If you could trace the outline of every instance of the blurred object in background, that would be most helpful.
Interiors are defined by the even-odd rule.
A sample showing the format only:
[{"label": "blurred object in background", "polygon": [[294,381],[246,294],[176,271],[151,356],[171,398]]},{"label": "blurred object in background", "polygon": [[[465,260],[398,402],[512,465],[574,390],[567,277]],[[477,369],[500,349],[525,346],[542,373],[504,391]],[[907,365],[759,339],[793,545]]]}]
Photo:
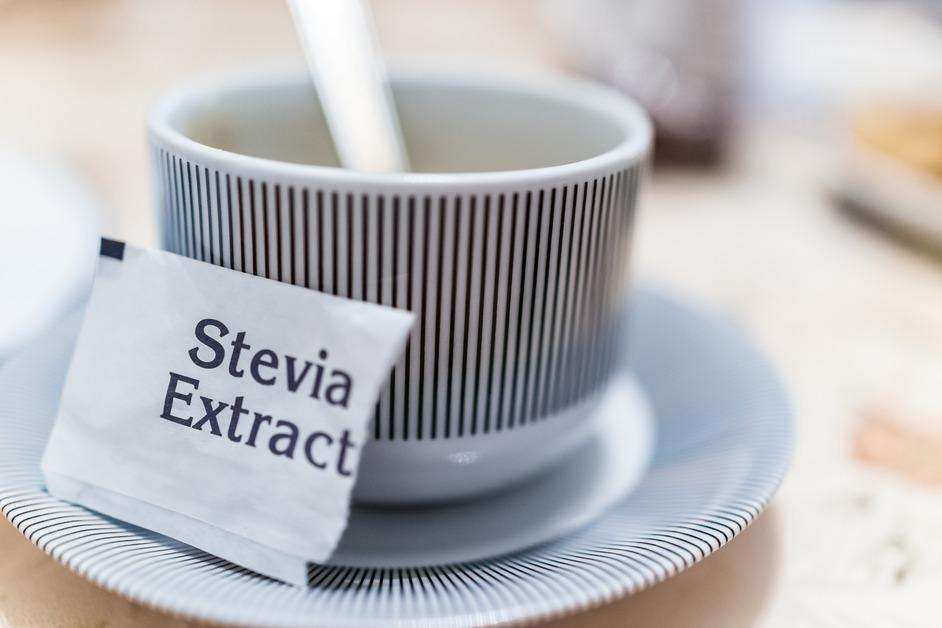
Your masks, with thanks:
[{"label": "blurred object in background", "polygon": [[852,215],[907,244],[942,253],[942,179],[935,175],[942,159],[942,3],[917,0],[743,0],[748,2],[748,73],[743,110],[752,130],[761,129],[780,142],[787,136],[802,140],[811,149],[805,163],[781,164],[781,168],[808,170],[810,184],[827,191]]},{"label": "blurred object in background", "polygon": [[553,0],[549,5],[550,24],[558,33],[569,60],[577,70],[618,87],[637,99],[651,114],[656,126],[655,158],[662,162],[698,165],[715,165],[722,161],[732,121],[741,69],[736,63],[744,57],[741,50],[744,0],[587,0],[580,2]]},{"label": "blurred object in background", "polygon": [[75,304],[88,290],[96,258],[101,216],[99,201],[85,181],[55,161],[12,148],[0,147],[0,186],[3,196],[0,206],[0,323],[0,365],[27,339],[39,333]]},{"label": "blurred object in background", "polygon": [[853,215],[907,243],[942,256],[942,106],[925,103],[917,104],[901,103],[886,105],[871,104],[854,113],[851,120],[852,138],[835,185],[835,197],[839,204]]},{"label": "blurred object in background", "polygon": [[748,19],[748,59],[744,109],[755,123],[802,138],[817,147],[821,155],[839,159],[855,145],[853,122],[861,113],[878,109],[916,109],[942,101],[942,12],[929,10],[925,2],[892,0],[746,0],[750,5]]},{"label": "blurred object in background", "polygon": [[856,138],[861,147],[872,150],[905,166],[942,181],[942,107],[933,107],[926,104],[917,106],[872,106],[854,115],[853,127]]},{"label": "blurred object in background", "polygon": [[[847,73],[857,77],[855,88],[841,101],[836,101],[840,126],[846,134],[842,153],[834,156],[839,160],[838,174],[833,186],[837,202],[854,216],[907,244],[937,255],[942,254],[942,23],[939,19],[942,14],[921,3],[876,3],[869,12],[870,22],[857,21],[860,27],[854,49],[870,50],[859,42],[870,41],[877,32],[878,18],[880,34],[889,34],[906,26],[908,46],[891,47],[877,55],[866,56],[848,67]],[[891,67],[884,62],[887,56],[895,61]]]},{"label": "blurred object in background", "polygon": [[[841,113],[875,101],[916,102],[939,95],[942,88],[942,39],[939,19],[942,15],[942,3],[898,0],[747,0],[749,4],[748,57],[750,107],[811,127],[807,120],[813,115],[829,126],[834,124],[834,118],[822,118],[821,113]],[[939,5],[940,11],[927,10],[930,4]]]}]

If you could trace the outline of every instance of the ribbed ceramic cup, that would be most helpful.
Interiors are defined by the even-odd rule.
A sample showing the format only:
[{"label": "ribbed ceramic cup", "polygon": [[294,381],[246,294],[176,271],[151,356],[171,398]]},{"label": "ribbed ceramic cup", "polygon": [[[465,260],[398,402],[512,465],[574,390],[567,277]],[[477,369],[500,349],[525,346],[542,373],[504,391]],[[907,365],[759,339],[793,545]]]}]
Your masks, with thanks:
[{"label": "ribbed ceramic cup", "polygon": [[546,467],[584,439],[592,430],[592,407],[611,376],[616,357],[618,322],[624,306],[632,221],[642,167],[651,142],[651,127],[644,113],[625,97],[599,86],[560,79],[539,82],[428,74],[394,74],[393,88],[414,173],[365,174],[339,168],[324,118],[307,77],[300,75],[236,79],[184,88],[162,99],[149,122],[164,248],[207,262],[336,295],[409,309],[419,315],[415,329],[376,409],[372,438],[363,453],[355,495],[361,501],[396,503],[459,498],[509,484]]}]

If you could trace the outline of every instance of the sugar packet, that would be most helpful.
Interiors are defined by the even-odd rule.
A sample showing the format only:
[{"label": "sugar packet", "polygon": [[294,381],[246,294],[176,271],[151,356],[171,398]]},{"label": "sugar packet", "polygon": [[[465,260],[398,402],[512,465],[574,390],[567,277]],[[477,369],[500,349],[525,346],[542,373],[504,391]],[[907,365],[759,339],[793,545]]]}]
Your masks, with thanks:
[{"label": "sugar packet", "polygon": [[298,585],[307,584],[307,564],[325,562],[333,552],[347,523],[351,493],[374,405],[404,345],[415,316],[409,312],[333,296],[242,273],[169,253],[102,240],[99,266],[53,428],[41,463],[50,494],[176,539],[263,574]]}]

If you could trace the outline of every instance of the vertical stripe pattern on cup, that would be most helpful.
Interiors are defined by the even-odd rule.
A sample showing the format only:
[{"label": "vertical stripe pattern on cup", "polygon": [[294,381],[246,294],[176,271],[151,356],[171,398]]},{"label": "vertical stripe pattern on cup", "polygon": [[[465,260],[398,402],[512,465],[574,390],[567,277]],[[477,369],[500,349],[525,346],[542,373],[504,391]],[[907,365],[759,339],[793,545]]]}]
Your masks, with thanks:
[{"label": "vertical stripe pattern on cup", "polygon": [[591,396],[611,375],[621,305],[624,301],[631,228],[642,164],[558,186],[493,192],[446,194],[359,192],[269,181],[204,167],[156,146],[153,158],[158,169],[161,242],[167,250],[207,262],[335,295],[411,310],[419,317],[404,352],[392,371],[376,407],[373,436],[380,440],[415,440],[466,437],[527,427]]}]

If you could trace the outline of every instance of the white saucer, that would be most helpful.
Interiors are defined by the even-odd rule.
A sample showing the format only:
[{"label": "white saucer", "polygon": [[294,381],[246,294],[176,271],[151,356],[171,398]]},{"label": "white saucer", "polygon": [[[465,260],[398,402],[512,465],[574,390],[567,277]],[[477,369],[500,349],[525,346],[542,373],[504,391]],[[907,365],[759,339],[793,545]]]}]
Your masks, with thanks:
[{"label": "white saucer", "polygon": [[626,496],[641,480],[652,452],[654,433],[653,417],[643,393],[628,372],[624,372],[609,387],[597,410],[598,432],[587,442],[547,472],[505,491],[473,500],[435,506],[408,508],[355,508],[341,543],[329,564],[362,567],[413,567],[474,561],[522,550],[559,537],[585,526]]},{"label": "white saucer", "polygon": [[[635,292],[628,338],[631,367],[657,418],[657,441],[650,467],[629,497],[616,498],[637,479],[638,468],[618,465],[618,448],[629,442],[617,420],[606,421],[599,437],[555,471],[510,491],[475,502],[415,510],[357,510],[334,564],[311,568],[309,589],[299,589],[259,576],[177,542],[59,501],[44,493],[38,461],[56,404],[70,349],[69,330],[59,330],[11,361],[0,373],[0,508],[33,543],[89,579],[141,602],[176,613],[209,621],[285,625],[476,625],[533,620],[594,605],[654,584],[707,556],[734,537],[760,513],[785,473],[792,443],[789,408],[778,380],[762,359],[724,322],[699,314],[650,291]],[[625,379],[625,399],[632,398],[630,379]]]}]

